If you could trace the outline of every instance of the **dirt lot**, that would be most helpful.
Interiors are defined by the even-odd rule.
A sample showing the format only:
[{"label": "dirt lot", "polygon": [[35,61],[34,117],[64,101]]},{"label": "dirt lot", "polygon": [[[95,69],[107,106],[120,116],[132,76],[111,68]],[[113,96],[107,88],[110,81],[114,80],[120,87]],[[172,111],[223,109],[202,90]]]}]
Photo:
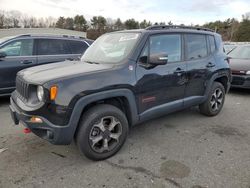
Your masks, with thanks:
[{"label": "dirt lot", "polygon": [[[0,98],[0,187],[85,187],[132,187],[145,188],[149,187],[156,188],[166,187],[201,188],[206,187],[217,188],[250,188],[250,91],[242,90],[233,90],[228,94],[223,111],[216,117],[210,118],[200,115],[197,108],[194,108],[169,115],[134,127],[130,132],[129,138],[120,152],[115,156],[105,161],[99,162],[93,162],[80,155],[75,145],[63,146],[54,146],[39,138],[32,134],[22,134],[23,126],[10,126],[13,124],[10,118],[8,108],[8,98]],[[4,148],[8,150],[3,151]]]}]

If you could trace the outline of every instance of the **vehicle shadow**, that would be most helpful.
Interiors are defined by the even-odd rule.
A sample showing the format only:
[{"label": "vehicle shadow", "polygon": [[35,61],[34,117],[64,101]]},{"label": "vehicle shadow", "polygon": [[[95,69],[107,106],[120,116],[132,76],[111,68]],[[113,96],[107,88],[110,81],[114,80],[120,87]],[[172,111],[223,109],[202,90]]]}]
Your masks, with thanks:
[{"label": "vehicle shadow", "polygon": [[8,96],[3,96],[5,97],[0,97],[0,106],[4,105],[8,105],[10,101],[10,97]]},{"label": "vehicle shadow", "polygon": [[250,93],[250,89],[235,88],[231,88],[229,92],[230,93],[240,95],[249,95]]}]

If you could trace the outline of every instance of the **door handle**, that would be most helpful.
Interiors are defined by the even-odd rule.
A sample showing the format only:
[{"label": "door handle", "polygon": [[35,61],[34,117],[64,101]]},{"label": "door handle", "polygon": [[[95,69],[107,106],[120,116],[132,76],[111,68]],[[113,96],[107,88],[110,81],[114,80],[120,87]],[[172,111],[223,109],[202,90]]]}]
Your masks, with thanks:
[{"label": "door handle", "polygon": [[177,76],[181,76],[185,71],[184,69],[178,68],[174,71],[174,74],[177,74]]},{"label": "door handle", "polygon": [[30,60],[24,60],[19,62],[22,64],[32,64],[34,62]]},{"label": "door handle", "polygon": [[211,68],[215,66],[215,64],[211,63],[210,61],[206,66],[207,68]]}]

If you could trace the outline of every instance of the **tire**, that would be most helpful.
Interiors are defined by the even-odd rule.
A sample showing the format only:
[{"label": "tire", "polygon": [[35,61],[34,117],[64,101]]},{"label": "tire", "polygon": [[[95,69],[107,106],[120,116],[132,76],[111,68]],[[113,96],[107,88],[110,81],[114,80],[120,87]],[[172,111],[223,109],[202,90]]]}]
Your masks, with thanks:
[{"label": "tire", "polygon": [[208,97],[206,101],[200,105],[199,104],[199,108],[202,115],[203,114],[207,116],[216,116],[221,110],[224,104],[225,98],[225,90],[224,86],[220,83],[218,82],[214,82],[212,86],[211,90],[209,93]]},{"label": "tire", "polygon": [[92,160],[98,161],[99,160],[103,160],[112,156],[118,152],[123,145],[127,137],[129,128],[127,119],[124,113],[118,108],[114,106],[105,104],[101,104],[93,107],[83,114],[80,122],[76,138],[76,142],[79,149],[81,153],[82,153],[88,158]]}]

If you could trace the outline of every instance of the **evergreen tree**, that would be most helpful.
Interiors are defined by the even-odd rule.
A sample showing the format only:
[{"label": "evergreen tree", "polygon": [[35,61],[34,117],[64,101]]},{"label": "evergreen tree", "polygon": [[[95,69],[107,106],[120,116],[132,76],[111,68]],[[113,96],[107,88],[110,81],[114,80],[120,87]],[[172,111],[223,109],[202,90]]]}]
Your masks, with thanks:
[{"label": "evergreen tree", "polygon": [[56,23],[56,27],[58,28],[62,28],[63,30],[65,23],[65,18],[63,17],[59,17],[59,18]]},{"label": "evergreen tree", "polygon": [[126,20],[124,24],[126,29],[139,29],[139,22],[138,22],[133,19],[130,19]]}]

